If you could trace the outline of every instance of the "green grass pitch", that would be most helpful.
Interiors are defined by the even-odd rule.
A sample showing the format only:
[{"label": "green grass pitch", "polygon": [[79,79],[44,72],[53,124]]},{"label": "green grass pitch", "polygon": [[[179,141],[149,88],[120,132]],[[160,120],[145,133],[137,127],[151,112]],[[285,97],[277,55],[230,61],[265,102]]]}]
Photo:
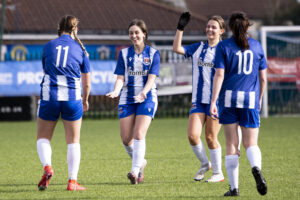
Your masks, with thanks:
[{"label": "green grass pitch", "polygon": [[[66,155],[67,147],[65,143],[63,127],[61,121],[57,125],[52,142],[52,163],[55,173],[47,190],[39,192],[37,186],[43,172],[36,150],[36,122],[0,122],[0,199],[129,199],[228,199],[222,196],[228,189],[228,180],[224,163],[225,147],[223,129],[218,136],[223,148],[222,162],[225,179],[224,183],[214,183],[194,182],[193,177],[200,166],[189,145],[186,132],[188,119],[180,119],[155,119],[149,129],[146,141],[146,158],[149,164],[145,170],[145,179],[143,184],[135,185],[130,185],[126,176],[131,168],[131,162],[121,142],[119,131],[119,120],[84,120],[81,132],[81,148],[82,156],[78,179],[79,183],[86,187],[88,191],[72,192],[66,190],[68,180]],[[255,182],[252,176],[250,166],[244,149],[241,150],[239,183],[241,199],[300,199],[300,151],[299,147],[300,137],[300,117],[272,117],[262,120],[259,139],[259,143],[262,153],[263,172],[268,184],[268,195],[260,196],[256,190]],[[211,170],[205,177],[211,176]]]}]

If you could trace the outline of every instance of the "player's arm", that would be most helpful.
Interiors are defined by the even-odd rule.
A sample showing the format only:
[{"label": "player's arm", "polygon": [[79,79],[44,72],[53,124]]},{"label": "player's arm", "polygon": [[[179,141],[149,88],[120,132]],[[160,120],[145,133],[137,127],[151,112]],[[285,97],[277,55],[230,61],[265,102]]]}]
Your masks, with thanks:
[{"label": "player's arm", "polygon": [[141,91],[138,95],[134,97],[136,101],[141,102],[143,102],[147,97],[148,92],[152,89],[154,83],[157,76],[154,74],[149,74],[148,77],[148,79],[142,91],[142,93]]},{"label": "player's arm", "polygon": [[173,51],[179,54],[185,55],[185,51],[183,47],[182,46],[182,41],[183,31],[185,27],[188,23],[190,19],[190,15],[189,12],[185,12],[184,14],[183,12],[179,19],[177,27],[177,29],[173,43]]},{"label": "player's arm", "polygon": [[114,90],[111,92],[105,95],[111,98],[115,98],[118,97],[119,94],[123,86],[124,82],[125,79],[123,75],[117,75],[117,79],[114,86]]},{"label": "player's arm", "polygon": [[259,102],[260,108],[258,109],[261,109],[262,99],[264,92],[266,87],[267,81],[266,69],[262,69],[264,70],[259,70],[259,75],[260,87]]},{"label": "player's arm", "polygon": [[173,43],[173,51],[179,54],[185,55],[185,51],[183,47],[182,46],[182,41],[183,31],[177,29],[175,37]]},{"label": "player's arm", "polygon": [[82,99],[83,105],[83,107],[84,111],[88,111],[89,108],[88,99],[90,92],[91,88],[90,73],[90,72],[86,73],[82,73],[81,76],[82,85],[83,95]]},{"label": "player's arm", "polygon": [[212,94],[211,105],[210,109],[211,117],[215,119],[215,115],[216,116],[218,117],[218,113],[217,109],[216,102],[218,98],[221,88],[224,78],[224,69],[221,68],[217,68],[215,74],[213,81],[213,87]]}]

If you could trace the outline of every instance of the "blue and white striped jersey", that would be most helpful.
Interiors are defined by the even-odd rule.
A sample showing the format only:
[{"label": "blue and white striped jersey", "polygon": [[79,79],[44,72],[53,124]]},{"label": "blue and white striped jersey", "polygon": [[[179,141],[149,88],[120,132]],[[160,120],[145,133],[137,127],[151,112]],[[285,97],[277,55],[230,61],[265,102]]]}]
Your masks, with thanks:
[{"label": "blue and white striped jersey", "polygon": [[[147,45],[146,46],[141,54],[136,54],[133,46],[121,50],[118,57],[117,65],[115,70],[115,74],[124,76],[125,80],[120,96],[119,105],[138,103],[134,100],[134,96],[138,95],[143,89],[148,79],[148,74],[153,74],[159,77],[160,60],[160,56],[159,51]],[[157,102],[157,96],[156,85],[154,84],[151,90],[148,92],[146,101]]]},{"label": "blue and white striped jersey", "polygon": [[215,73],[214,63],[215,57],[215,53],[216,47],[210,47],[207,42],[201,42],[195,43],[184,47],[185,51],[185,57],[192,57],[192,67],[193,73],[192,78],[193,76],[192,85],[192,103],[199,103],[210,104],[212,89],[213,78]]},{"label": "blue and white striped jersey", "polygon": [[259,74],[259,70],[263,70],[267,68],[267,65],[263,50],[259,42],[249,37],[248,36],[248,41],[250,48],[245,50],[241,50],[235,42],[233,37],[228,39],[221,42],[218,46],[216,52],[216,58],[215,67],[225,69],[224,79],[220,93],[219,100],[220,106],[238,108],[259,109],[259,97],[260,89]]},{"label": "blue and white striped jersey", "polygon": [[41,88],[40,99],[47,101],[56,101],[81,100],[81,73],[87,73],[90,71],[90,67],[88,58],[78,43],[73,40],[70,35],[63,35],[49,42],[45,45],[43,50],[42,61],[43,69],[45,74],[41,83]]}]

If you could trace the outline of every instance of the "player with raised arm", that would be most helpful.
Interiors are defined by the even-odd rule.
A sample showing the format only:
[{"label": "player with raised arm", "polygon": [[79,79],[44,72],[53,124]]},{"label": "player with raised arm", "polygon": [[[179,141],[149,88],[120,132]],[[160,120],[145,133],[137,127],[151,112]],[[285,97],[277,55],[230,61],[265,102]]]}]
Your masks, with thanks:
[{"label": "player with raised arm", "polygon": [[[212,167],[213,169],[213,175],[205,182],[221,182],[225,180],[222,172],[222,159],[221,146],[217,138],[221,126],[217,120],[213,120],[209,112],[212,87],[212,83],[215,72],[214,64],[216,47],[221,40],[221,36],[225,31],[225,22],[221,16],[213,16],[208,19],[206,26],[206,31],[207,41],[195,43],[187,46],[182,46],[182,42],[183,30],[190,20],[190,16],[189,12],[185,12],[180,16],[175,37],[173,44],[173,51],[180,54],[185,55],[185,57],[192,57],[193,80],[192,81],[192,104],[190,112],[188,130],[188,136],[191,147],[194,153],[199,160],[201,164],[199,171],[195,175],[194,180],[199,181],[203,179],[206,172]],[[200,138],[204,123],[205,125],[205,135],[207,144],[209,148],[211,163],[206,156],[205,147]]]}]

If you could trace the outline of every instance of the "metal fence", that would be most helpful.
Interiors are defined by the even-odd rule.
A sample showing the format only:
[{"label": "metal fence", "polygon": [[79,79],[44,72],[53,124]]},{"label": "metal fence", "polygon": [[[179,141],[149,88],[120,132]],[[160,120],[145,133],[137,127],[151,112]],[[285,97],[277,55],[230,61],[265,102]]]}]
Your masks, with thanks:
[{"label": "metal fence", "polygon": [[[175,95],[158,96],[158,105],[157,112],[155,118],[166,118],[171,117],[169,118],[180,117],[188,117],[191,104],[191,94],[179,94]],[[90,107],[89,111],[84,114],[84,118],[93,119],[113,119],[118,118],[118,98],[114,99],[111,99],[105,96],[90,96],[89,101]]]}]

